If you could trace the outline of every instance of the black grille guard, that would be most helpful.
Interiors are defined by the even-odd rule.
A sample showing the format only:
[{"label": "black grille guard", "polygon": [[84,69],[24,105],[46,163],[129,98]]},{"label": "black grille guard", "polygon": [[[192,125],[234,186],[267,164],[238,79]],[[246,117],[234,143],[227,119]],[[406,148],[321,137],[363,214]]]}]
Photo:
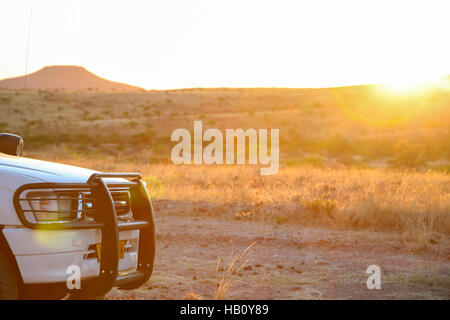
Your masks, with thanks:
[{"label": "black grille guard", "polygon": [[[23,185],[16,190],[13,201],[19,218],[23,225],[31,229],[46,230],[101,229],[101,240],[102,246],[101,253],[100,272],[99,276],[93,279],[82,280],[81,290],[73,289],[68,292],[75,294],[83,294],[91,296],[103,296],[115,286],[125,289],[134,289],[145,283],[151,276],[153,269],[156,247],[154,214],[150,197],[139,173],[93,173],[86,183],[35,183]],[[63,188],[78,189],[90,189],[98,208],[103,214],[99,216],[100,221],[92,223],[77,222],[57,223],[31,223],[26,218],[20,202],[22,193],[26,190],[33,189],[60,189]],[[135,230],[140,229],[139,238],[138,259],[136,272],[124,275],[118,275],[119,257],[119,231]],[[118,222],[113,200],[108,187],[129,187],[131,194],[131,209],[133,213],[134,221]],[[133,179],[130,181],[106,183],[103,178],[122,178]]]}]

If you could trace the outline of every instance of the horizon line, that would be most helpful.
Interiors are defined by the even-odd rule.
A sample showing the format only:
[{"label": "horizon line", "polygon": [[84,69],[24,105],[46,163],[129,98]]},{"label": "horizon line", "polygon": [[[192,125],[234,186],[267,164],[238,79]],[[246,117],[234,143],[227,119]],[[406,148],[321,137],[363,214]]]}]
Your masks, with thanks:
[{"label": "horizon line", "polygon": [[[9,77],[0,79],[0,82],[7,80],[23,77],[25,77],[38,72],[46,68],[57,67],[75,67],[83,69],[87,72],[91,73],[96,76],[105,80],[122,84],[138,88],[136,91],[166,91],[189,90],[212,89],[324,89],[343,88],[365,86],[382,85],[386,83],[382,81],[366,82],[360,82],[337,84],[326,86],[317,85],[293,87],[295,86],[222,86],[203,86],[183,87],[161,88],[153,88],[147,89],[140,86],[125,82],[107,79],[92,72],[84,66],[78,65],[63,64],[59,65],[47,65],[37,69],[31,73]],[[10,90],[65,90],[64,88],[46,89],[35,89],[19,88]],[[449,74],[436,75],[436,78],[450,78]],[[79,90],[66,90],[69,91],[81,91]],[[9,88],[4,88],[0,87],[0,89],[7,89]],[[117,92],[121,92],[119,89]]]}]

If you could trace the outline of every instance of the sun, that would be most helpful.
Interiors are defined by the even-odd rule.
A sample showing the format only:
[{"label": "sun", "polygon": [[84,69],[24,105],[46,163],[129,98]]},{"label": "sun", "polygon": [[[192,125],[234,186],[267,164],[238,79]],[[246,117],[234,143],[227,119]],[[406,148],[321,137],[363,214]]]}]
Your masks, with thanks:
[{"label": "sun", "polygon": [[411,75],[403,75],[401,76],[395,76],[386,81],[381,84],[381,88],[386,92],[393,94],[404,94],[423,93],[431,88],[436,87],[439,83],[439,78],[435,76],[424,75],[419,77]]},{"label": "sun", "polygon": [[413,79],[403,78],[401,79],[397,79],[390,81],[389,81],[384,84],[387,88],[392,90],[395,91],[406,92],[415,91],[427,85],[427,81],[426,80],[418,79]]}]

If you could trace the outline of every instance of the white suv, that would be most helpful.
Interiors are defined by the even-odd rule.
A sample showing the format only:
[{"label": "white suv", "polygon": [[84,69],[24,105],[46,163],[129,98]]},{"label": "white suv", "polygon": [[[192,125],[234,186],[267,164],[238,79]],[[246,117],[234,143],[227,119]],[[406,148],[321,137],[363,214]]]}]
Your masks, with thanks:
[{"label": "white suv", "polygon": [[155,254],[155,229],[153,209],[145,184],[139,173],[102,173],[78,167],[30,159],[21,157],[24,142],[19,136],[3,133],[0,137],[0,299],[60,299],[68,294],[75,299],[92,299],[102,297],[114,286],[124,289],[138,288],[149,279],[152,273]]}]

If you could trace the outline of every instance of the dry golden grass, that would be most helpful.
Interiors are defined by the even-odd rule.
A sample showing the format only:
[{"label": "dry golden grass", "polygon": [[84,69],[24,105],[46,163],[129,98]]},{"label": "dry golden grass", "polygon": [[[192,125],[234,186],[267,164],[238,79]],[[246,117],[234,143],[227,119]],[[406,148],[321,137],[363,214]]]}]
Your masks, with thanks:
[{"label": "dry golden grass", "polygon": [[226,267],[222,267],[222,260],[220,257],[217,263],[216,270],[216,274],[219,275],[219,279],[214,290],[214,294],[213,295],[216,300],[223,300],[227,298],[227,296],[231,290],[234,282],[235,282],[235,275],[239,273],[245,266],[248,262],[248,257],[251,252],[251,248],[256,244],[253,242],[239,254],[231,254],[228,260]]},{"label": "dry golden grass", "polygon": [[333,228],[348,228],[400,234],[403,240],[414,245],[414,249],[418,250],[435,243],[448,243],[450,234],[450,175],[434,172],[421,172],[385,169],[364,169],[301,167],[281,167],[278,174],[271,176],[261,176],[256,166],[203,166],[190,165],[178,166],[170,164],[151,164],[144,162],[125,162],[112,158],[84,158],[67,152],[61,146],[30,154],[38,158],[68,163],[103,171],[139,171],[144,175],[153,198],[174,203],[166,208],[174,214],[223,216],[232,219],[251,219],[274,223],[283,223],[317,225]]},{"label": "dry golden grass", "polygon": [[75,150],[85,152],[117,156],[132,161],[143,156],[153,161],[170,162],[171,132],[178,128],[186,128],[192,132],[194,120],[202,120],[204,128],[216,128],[222,131],[228,128],[280,128],[280,157],[283,162],[309,161],[315,156],[350,166],[394,165],[401,167],[415,167],[426,166],[440,170],[450,170],[450,133],[448,129],[450,125],[450,90],[435,90],[422,95],[400,96],[383,94],[373,86],[357,86],[344,88],[302,89],[250,88],[192,89],[168,91],[151,91],[139,93],[75,92],[32,90],[10,90],[0,89],[0,131],[16,133],[24,137],[27,148],[38,150],[47,145],[66,143]]},{"label": "dry golden grass", "polygon": [[[143,173],[157,210],[160,249],[157,256],[161,265],[145,288],[130,294],[116,290],[117,298],[183,298],[192,299],[215,298],[279,298],[302,299],[368,297],[366,291],[355,292],[366,274],[359,271],[370,248],[378,257],[389,260],[394,257],[397,264],[407,263],[409,269],[399,276],[395,272],[386,277],[388,281],[404,283],[399,289],[407,297],[447,297],[448,278],[446,258],[450,244],[450,110],[450,90],[439,90],[420,96],[399,97],[379,95],[371,85],[335,89],[197,89],[124,93],[0,90],[0,131],[21,134],[25,140],[25,156],[76,165],[103,171],[137,171]],[[259,168],[251,166],[174,166],[170,160],[170,133],[177,128],[192,130],[194,120],[202,120],[204,128],[280,128],[280,172],[273,176],[260,176]],[[233,271],[243,263],[231,259],[221,272],[215,269],[218,256],[226,257],[230,251],[236,252],[268,230],[279,232],[266,244],[284,255],[283,269],[278,269],[278,261],[254,256],[265,267],[243,272],[246,283],[234,277]],[[435,271],[419,273],[409,259],[422,249],[425,260],[437,264]],[[348,289],[337,292],[329,270],[347,274]],[[285,245],[284,235],[298,231],[311,240],[297,239],[295,247]],[[179,257],[189,249],[191,255],[203,253],[187,263]],[[215,228],[216,224],[228,225],[227,229],[207,234],[205,229]],[[298,266],[296,255],[301,250],[306,265]],[[179,220],[196,228],[180,231]],[[254,225],[258,228],[248,239],[246,227]],[[317,265],[316,256],[334,265]],[[240,245],[221,241],[228,237],[240,241]],[[337,245],[330,251],[326,250],[328,241]],[[255,246],[255,253],[271,251]],[[407,167],[420,169],[416,172],[399,169]],[[200,219],[208,215],[215,219]],[[271,287],[281,288],[279,293]],[[334,234],[330,241],[327,234]],[[397,298],[399,293],[390,291]],[[205,221],[199,226],[197,220]]]}]

